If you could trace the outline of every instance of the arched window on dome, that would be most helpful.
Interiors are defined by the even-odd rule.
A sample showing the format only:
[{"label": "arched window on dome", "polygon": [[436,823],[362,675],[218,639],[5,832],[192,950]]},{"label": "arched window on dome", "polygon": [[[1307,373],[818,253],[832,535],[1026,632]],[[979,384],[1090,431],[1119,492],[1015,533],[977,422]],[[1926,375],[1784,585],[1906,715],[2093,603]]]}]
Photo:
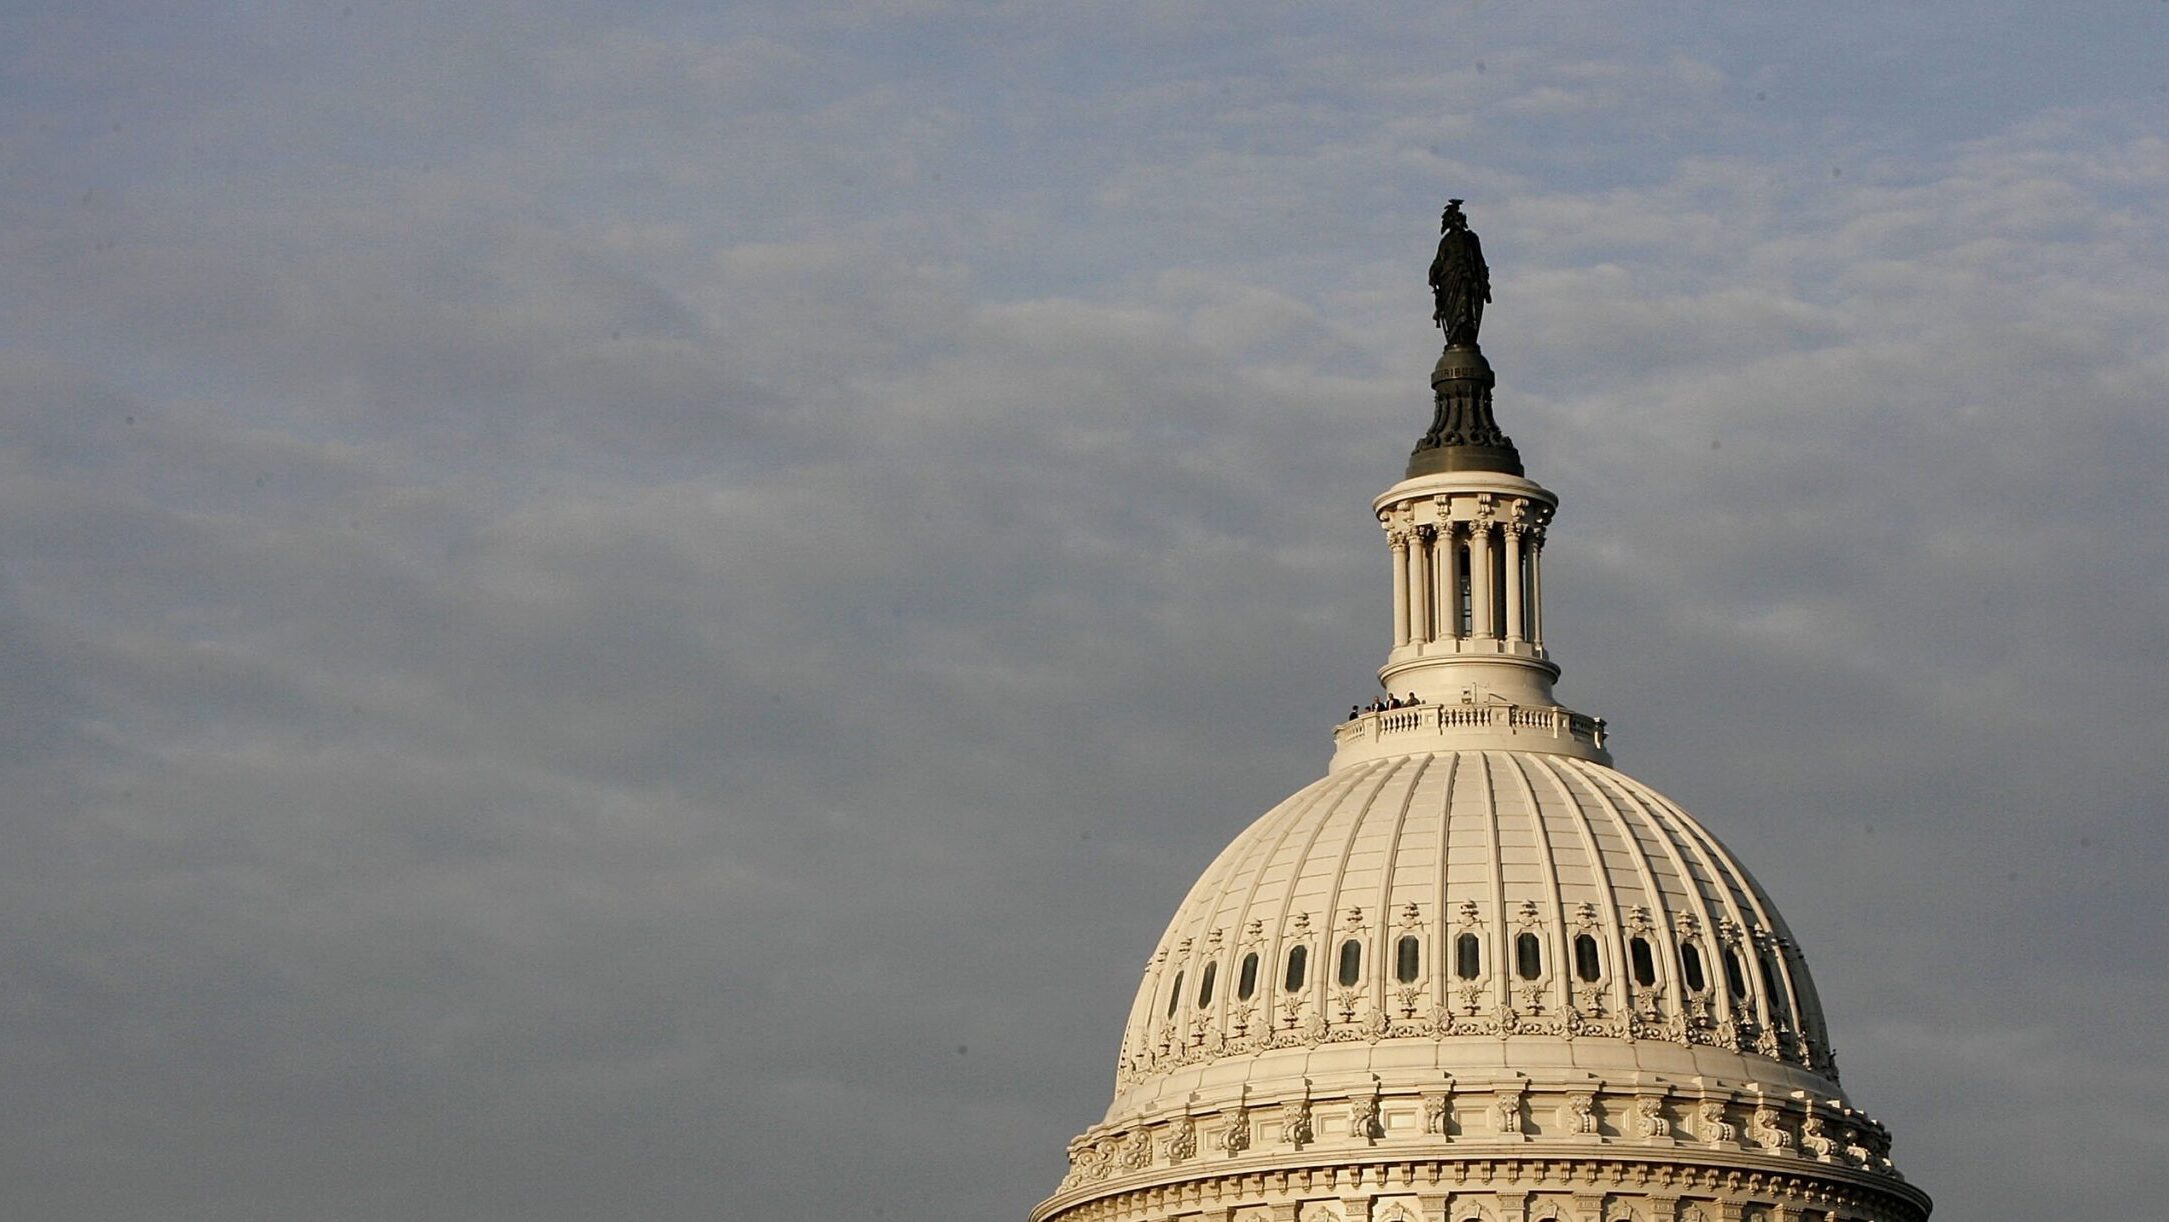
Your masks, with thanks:
[{"label": "arched window on dome", "polygon": [[1183,987],[1184,973],[1179,969],[1174,978],[1166,1010],[1166,1016],[1172,1018],[1178,1009]]},{"label": "arched window on dome", "polygon": [[1420,941],[1415,935],[1404,935],[1398,939],[1396,947],[1395,977],[1401,984],[1413,983],[1418,977],[1420,967]]},{"label": "arched window on dome", "polygon": [[1247,1001],[1254,995],[1257,981],[1259,957],[1256,951],[1246,954],[1240,966],[1237,991],[1237,1001]]},{"label": "arched window on dome", "polygon": [[1779,1022],[1790,1021],[1790,1011],[1783,983],[1782,973],[1778,971],[1772,956],[1766,951],[1760,961],[1761,974],[1771,1013]]},{"label": "arched window on dome", "polygon": [[1481,944],[1476,934],[1464,932],[1458,936],[1455,944],[1456,976],[1464,980],[1475,980],[1481,973]]},{"label": "arched window on dome", "polygon": [[1290,992],[1299,991],[1303,986],[1306,978],[1307,960],[1307,945],[1296,945],[1290,949],[1286,958],[1284,977],[1284,990]]},{"label": "arched window on dome", "polygon": [[1344,942],[1339,950],[1337,979],[1340,985],[1347,987],[1356,985],[1360,978],[1361,956],[1362,947],[1360,940],[1351,938]]},{"label": "arched window on dome", "polygon": [[1652,947],[1645,937],[1636,936],[1630,939],[1630,956],[1633,974],[1636,984],[1645,987],[1653,986],[1656,981],[1656,971]]},{"label": "arched window on dome", "polygon": [[1706,990],[1708,983],[1699,946],[1690,940],[1679,943],[1680,960],[1683,979],[1688,990],[1693,993],[1700,993]]},{"label": "arched window on dome", "polygon": [[1748,995],[1748,988],[1742,963],[1735,949],[1727,946],[1723,952],[1723,962],[1727,985],[1731,995],[1736,1000],[1744,1000]]},{"label": "arched window on dome", "polygon": [[1576,936],[1573,942],[1574,961],[1576,976],[1584,982],[1595,982],[1601,977],[1601,961],[1597,941],[1591,934],[1583,933]]},{"label": "arched window on dome", "polygon": [[1541,941],[1534,932],[1523,932],[1515,938],[1515,966],[1517,975],[1524,980],[1536,980],[1542,975],[1542,964]]},{"label": "arched window on dome", "polygon": [[1210,1005],[1213,999],[1217,973],[1217,961],[1208,961],[1201,976],[1197,1005],[1201,1009]]}]

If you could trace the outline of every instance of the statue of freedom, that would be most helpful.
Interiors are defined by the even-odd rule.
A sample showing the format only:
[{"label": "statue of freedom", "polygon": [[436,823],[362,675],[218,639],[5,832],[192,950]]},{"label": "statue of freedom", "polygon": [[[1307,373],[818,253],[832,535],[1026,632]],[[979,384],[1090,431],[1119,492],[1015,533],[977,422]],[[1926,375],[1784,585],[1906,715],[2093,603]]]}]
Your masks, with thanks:
[{"label": "statue of freedom", "polygon": [[1435,300],[1434,320],[1445,334],[1447,347],[1476,345],[1484,305],[1491,300],[1488,271],[1477,235],[1468,229],[1466,218],[1460,210],[1461,199],[1451,199],[1441,218],[1442,234],[1429,277]]}]

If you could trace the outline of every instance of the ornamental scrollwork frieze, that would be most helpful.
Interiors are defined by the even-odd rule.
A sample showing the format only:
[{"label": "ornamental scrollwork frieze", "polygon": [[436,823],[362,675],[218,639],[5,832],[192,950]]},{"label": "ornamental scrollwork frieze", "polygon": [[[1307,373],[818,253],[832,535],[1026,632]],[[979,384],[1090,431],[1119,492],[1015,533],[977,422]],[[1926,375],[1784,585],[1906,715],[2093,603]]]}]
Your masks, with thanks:
[{"label": "ornamental scrollwork frieze", "polygon": [[1364,991],[1360,988],[1352,987],[1339,990],[1333,995],[1339,1021],[1344,1024],[1353,1023],[1364,998]]},{"label": "ornamental scrollwork frieze", "polygon": [[1151,1165],[1153,1145],[1150,1135],[1145,1129],[1139,1128],[1131,1133],[1118,1149],[1117,1160],[1124,1171],[1144,1170]]},{"label": "ornamental scrollwork frieze", "polygon": [[1821,1162],[1838,1162],[1838,1141],[1827,1132],[1824,1118],[1811,1110],[1801,1124],[1800,1143],[1802,1151]]},{"label": "ornamental scrollwork frieze", "polygon": [[1564,1026],[1560,1021],[1509,1007],[1500,1025],[1504,1034],[1528,1036],[1564,1034]]},{"label": "ornamental scrollwork frieze", "polygon": [[[1781,1167],[1809,1168],[1815,1162],[1902,1180],[1888,1158],[1888,1132],[1882,1125],[1836,1098],[1766,1095],[1752,1084],[1721,1091],[1698,1079],[1681,1101],[1670,1084],[1642,1077],[1610,1086],[1596,1078],[1556,1081],[1521,1077],[1482,1083],[1470,1092],[1452,1080],[1392,1089],[1374,1075],[1365,1087],[1320,1095],[1305,1081],[1301,1096],[1267,1101],[1270,1128],[1260,1134],[1258,1111],[1248,1089],[1220,1110],[1188,1110],[1081,1135],[1069,1144],[1069,1165],[1061,1191],[1124,1192],[1123,1181],[1176,1166],[1194,1178],[1210,1171],[1189,1171],[1206,1139],[1216,1153],[1234,1159],[1273,1143],[1303,1151],[1349,1144],[1386,1153],[1398,1143],[1459,1142],[1468,1123],[1477,1141],[1639,1143],[1665,1148],[1685,1144],[1778,1162],[1712,1167],[1659,1159],[1634,1172],[1644,1187],[1741,1200],[1776,1195],[1797,1199],[1809,1183]],[[1614,1218],[1613,1209],[1578,1208],[1574,1219]],[[1598,1173],[1595,1164],[1570,1172],[1570,1179]],[[1615,1168],[1606,1195],[1621,1184]],[[1680,1119],[1670,1112],[1668,1101],[1678,1101]],[[1651,1217],[1678,1217],[1662,1208]]]},{"label": "ornamental scrollwork frieze", "polygon": [[1246,1004],[1239,1004],[1229,1008],[1229,1036],[1227,1043],[1228,1051],[1248,1051],[1253,1045],[1253,1041],[1249,1038],[1251,1023],[1257,1012],[1256,1007]]},{"label": "ornamental scrollwork frieze", "polygon": [[1179,1164],[1197,1156],[1197,1132],[1194,1118],[1186,1114],[1177,1118],[1171,1127],[1170,1134],[1165,1143],[1164,1152],[1169,1162]]},{"label": "ornamental scrollwork frieze", "polygon": [[1282,1128],[1282,1140],[1300,1149],[1315,1140],[1316,1135],[1313,1121],[1311,1101],[1306,1097],[1289,1104]]},{"label": "ornamental scrollwork frieze", "polygon": [[1669,1139],[1671,1132],[1671,1124],[1664,1114],[1664,1101],[1661,1095],[1646,1094],[1635,1097],[1632,1106],[1632,1118],[1630,1124],[1633,1135],[1645,1139]]},{"label": "ornamental scrollwork frieze", "polygon": [[1362,1025],[1362,1029],[1367,1039],[1373,1044],[1390,1037],[1394,1034],[1394,1022],[1384,1009],[1374,1007]]},{"label": "ornamental scrollwork frieze", "polygon": [[1498,999],[1488,983],[1455,982],[1444,1001],[1425,1007],[1421,993],[1394,996],[1387,1009],[1367,1003],[1360,989],[1335,992],[1330,1013],[1319,1013],[1305,996],[1283,998],[1272,1013],[1278,1026],[1267,1027],[1264,1013],[1247,1006],[1232,1008],[1226,1028],[1200,1019],[1158,1026],[1143,1045],[1124,1056],[1116,1078],[1127,1086],[1157,1073],[1233,1056],[1345,1043],[1483,1035],[1540,1035],[1647,1040],[1722,1048],[1813,1068],[1835,1079],[1829,1051],[1790,1034],[1773,1033],[1737,1013],[1722,1021],[1710,1019],[1689,999],[1692,1016],[1667,1013],[1661,1003],[1661,989],[1634,990],[1635,1007],[1621,1016],[1604,1015],[1580,1004],[1554,1012],[1545,1002],[1541,988],[1517,987],[1509,999]]},{"label": "ornamental scrollwork frieze", "polygon": [[1696,1105],[1695,1136],[1705,1143],[1712,1145],[1734,1145],[1737,1140],[1737,1128],[1726,1117],[1725,1107],[1722,1100],[1705,1098]]},{"label": "ornamental scrollwork frieze", "polygon": [[1790,1152],[1794,1142],[1793,1135],[1784,1128],[1782,1111],[1774,1104],[1766,1100],[1758,1103],[1751,1115],[1747,1131],[1749,1139],[1761,1149],[1774,1152]]},{"label": "ornamental scrollwork frieze", "polygon": [[1594,1111],[1595,1095],[1588,1091],[1571,1092],[1560,1109],[1560,1122],[1566,1134],[1578,1136],[1595,1136],[1600,1131]]},{"label": "ornamental scrollwork frieze", "polygon": [[[1398,987],[1394,991],[1394,999],[1400,1020],[1414,1019],[1428,991],[1421,986],[1412,984]],[[1400,1029],[1401,1023],[1396,1022],[1393,1027],[1397,1033]]]},{"label": "ornamental scrollwork frieze", "polygon": [[1251,1145],[1251,1130],[1247,1109],[1238,1108],[1229,1118],[1219,1134],[1218,1145],[1229,1157],[1239,1155]]},{"label": "ornamental scrollwork frieze", "polygon": [[1522,1114],[1524,1096],[1523,1091],[1518,1085],[1499,1089],[1494,1095],[1492,1110],[1497,1132],[1503,1135],[1519,1135],[1523,1133]]},{"label": "ornamental scrollwork frieze", "polygon": [[1428,1135],[1447,1136],[1452,1133],[1452,1096],[1450,1085],[1447,1092],[1425,1096],[1423,1107],[1423,1132]]},{"label": "ornamental scrollwork frieze", "polygon": [[1382,1100],[1375,1087],[1373,1093],[1358,1097],[1351,1101],[1350,1114],[1350,1135],[1373,1143],[1386,1135],[1382,1114]]},{"label": "ornamental scrollwork frieze", "polygon": [[1563,1018],[1564,1034],[1577,1037],[1617,1037],[1621,1033],[1619,1023],[1591,1011],[1594,1007],[1587,1009],[1578,1007],[1569,1011]]}]

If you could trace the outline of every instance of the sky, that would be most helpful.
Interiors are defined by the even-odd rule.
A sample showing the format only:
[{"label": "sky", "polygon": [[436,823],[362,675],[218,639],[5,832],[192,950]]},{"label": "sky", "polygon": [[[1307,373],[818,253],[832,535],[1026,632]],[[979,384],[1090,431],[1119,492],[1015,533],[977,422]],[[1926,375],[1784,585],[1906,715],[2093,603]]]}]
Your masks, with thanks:
[{"label": "sky", "polygon": [[1444,199],[1465,198],[1495,284],[1484,330],[1501,423],[1562,506],[1546,552],[1547,635],[1569,706],[1610,719],[1618,766],[1691,809],[1758,873],[1815,969],[1850,1096],[1894,1130],[1897,1162],[1951,1220],[2149,1216],[2169,1189],[2164,681],[2169,679],[2169,4],[1665,5],[1154,3],[349,4],[0,5],[0,946],[0,1213],[43,1220],[1021,1218],[1062,1176],[1064,1143],[1105,1110],[1123,1017],[1154,939],[1193,878],[1237,830],[1323,770],[1338,715],[1374,694],[1390,628],[1388,555],[1369,509],[1426,425],[1436,343],[1424,277]]}]

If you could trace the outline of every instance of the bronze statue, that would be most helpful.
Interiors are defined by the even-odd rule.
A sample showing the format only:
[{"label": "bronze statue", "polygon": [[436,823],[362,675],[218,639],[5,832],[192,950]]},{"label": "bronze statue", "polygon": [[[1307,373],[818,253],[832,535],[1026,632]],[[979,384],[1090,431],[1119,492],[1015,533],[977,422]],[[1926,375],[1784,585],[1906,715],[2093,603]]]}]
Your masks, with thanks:
[{"label": "bronze statue", "polygon": [[1460,209],[1463,200],[1452,199],[1441,217],[1442,234],[1429,277],[1435,300],[1434,322],[1444,331],[1448,347],[1476,345],[1484,305],[1491,300],[1488,271],[1477,235],[1468,229],[1466,219]]},{"label": "bronze statue", "polygon": [[1523,469],[1513,443],[1499,427],[1493,415],[1494,373],[1476,341],[1483,311],[1491,296],[1488,270],[1476,235],[1469,230],[1458,199],[1453,199],[1442,214],[1440,242],[1429,275],[1435,301],[1434,320],[1445,334],[1445,345],[1431,376],[1435,408],[1431,426],[1412,452],[1407,469],[1409,477],[1460,471],[1493,471],[1520,476]]}]

